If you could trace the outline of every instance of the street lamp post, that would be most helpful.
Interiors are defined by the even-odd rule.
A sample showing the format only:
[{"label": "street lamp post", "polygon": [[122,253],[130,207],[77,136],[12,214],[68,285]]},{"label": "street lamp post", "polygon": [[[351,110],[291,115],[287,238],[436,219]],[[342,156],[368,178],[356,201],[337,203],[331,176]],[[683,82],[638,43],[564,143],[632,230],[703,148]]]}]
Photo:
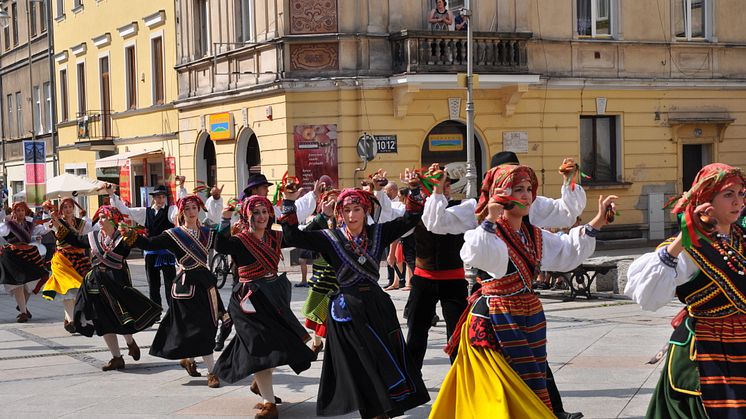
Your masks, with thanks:
[{"label": "street lamp post", "polygon": [[466,78],[467,98],[466,102],[467,128],[466,138],[467,154],[467,171],[466,176],[467,182],[465,194],[467,198],[475,198],[477,195],[477,180],[475,158],[474,129],[474,113],[473,90],[473,54],[472,35],[473,37],[472,29],[470,0],[465,0],[464,8],[461,13],[468,21],[467,30],[467,71]]}]

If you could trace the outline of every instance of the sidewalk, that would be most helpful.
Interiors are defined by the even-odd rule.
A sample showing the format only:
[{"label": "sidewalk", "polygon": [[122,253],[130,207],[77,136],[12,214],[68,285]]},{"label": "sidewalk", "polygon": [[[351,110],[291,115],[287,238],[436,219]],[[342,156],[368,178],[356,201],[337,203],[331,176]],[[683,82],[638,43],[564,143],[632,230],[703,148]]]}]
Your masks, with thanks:
[{"label": "sidewalk", "polygon": [[[34,295],[29,306],[34,318],[27,324],[14,323],[16,312],[13,298],[2,292],[0,301],[0,417],[73,417],[80,418],[109,416],[146,418],[181,417],[245,417],[254,415],[252,407],[259,399],[248,391],[249,379],[217,389],[208,389],[205,378],[190,378],[175,362],[149,356],[147,351],[156,329],[150,329],[135,336],[143,351],[142,360],[135,362],[125,355],[126,369],[119,372],[101,372],[100,367],[110,356],[102,339],[70,335],[62,329],[62,307],[60,301],[48,302]],[[645,313],[628,301],[614,299],[578,300],[564,303],[559,296],[542,297],[547,317],[549,360],[568,411],[583,411],[588,418],[642,417],[660,373],[660,365],[649,365],[645,363],[667,341],[671,330],[668,322],[680,307],[674,303],[656,313]],[[297,376],[287,367],[278,368],[275,375],[275,391],[284,401],[279,410],[282,418],[315,418],[315,401],[322,362],[315,362],[310,369]],[[433,400],[450,365],[442,349],[445,344],[445,326],[442,321],[431,330],[429,347],[423,369],[425,382]],[[135,286],[146,292],[142,259],[130,260]],[[292,308],[299,313],[307,288],[293,288]],[[391,295],[400,315],[409,292],[392,290]],[[408,418],[427,418],[432,402],[406,413]],[[296,266],[289,276],[293,282],[300,281]],[[220,292],[227,301],[229,290],[225,288]],[[206,375],[204,366],[199,358],[199,369]],[[355,418],[356,413],[344,417]]]}]

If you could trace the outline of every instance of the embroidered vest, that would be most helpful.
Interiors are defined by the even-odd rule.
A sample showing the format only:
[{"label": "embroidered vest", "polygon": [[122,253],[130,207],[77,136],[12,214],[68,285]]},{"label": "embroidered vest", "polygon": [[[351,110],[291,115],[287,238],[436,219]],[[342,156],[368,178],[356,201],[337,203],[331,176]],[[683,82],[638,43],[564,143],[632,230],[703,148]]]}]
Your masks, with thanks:
[{"label": "embroidered vest", "polygon": [[185,253],[178,261],[185,271],[200,268],[208,268],[208,258],[209,250],[213,245],[215,231],[207,227],[200,227],[199,232],[199,237],[196,238],[179,226],[165,231],[172,239]]},{"label": "embroidered vest", "polygon": [[8,225],[10,233],[6,238],[6,241],[10,244],[27,244],[31,242],[32,238],[31,234],[32,234],[34,227],[32,222],[25,221],[22,223],[18,223],[9,219],[6,223]]},{"label": "embroidered vest", "polygon": [[249,282],[258,278],[277,273],[279,262],[281,258],[282,236],[282,232],[270,230],[266,232],[268,240],[264,241],[258,239],[251,234],[246,232],[237,233],[236,236],[240,240],[249,253],[253,255],[256,261],[249,265],[238,267],[239,279],[240,282]]},{"label": "embroidered vest", "polygon": [[482,295],[510,296],[532,291],[532,281],[537,277],[540,270],[540,263],[542,255],[542,232],[540,228],[533,226],[524,218],[519,234],[511,229],[507,222],[500,218],[496,224],[496,234],[507,245],[509,260],[506,274],[502,278],[482,280]]},{"label": "embroidered vest", "polygon": [[169,229],[174,228],[174,224],[171,223],[168,218],[169,209],[169,205],[165,206],[156,214],[155,210],[151,207],[146,208],[146,215],[145,226],[148,231],[148,236],[153,237],[158,235]]},{"label": "embroidered vest", "polygon": [[96,266],[103,265],[112,269],[119,270],[124,267],[125,260],[125,256],[115,252],[115,250],[123,239],[123,237],[116,231],[111,249],[107,251],[101,243],[101,238],[100,231],[91,231],[87,235],[91,249],[92,266]]},{"label": "embroidered vest", "polygon": [[366,227],[368,236],[369,244],[364,255],[366,259],[363,265],[358,260],[359,256],[354,251],[342,228],[323,230],[323,233],[331,243],[334,250],[337,255],[342,262],[336,273],[337,279],[341,286],[350,286],[364,279],[377,283],[379,278],[379,270],[381,254],[381,238],[382,224],[376,224]]}]

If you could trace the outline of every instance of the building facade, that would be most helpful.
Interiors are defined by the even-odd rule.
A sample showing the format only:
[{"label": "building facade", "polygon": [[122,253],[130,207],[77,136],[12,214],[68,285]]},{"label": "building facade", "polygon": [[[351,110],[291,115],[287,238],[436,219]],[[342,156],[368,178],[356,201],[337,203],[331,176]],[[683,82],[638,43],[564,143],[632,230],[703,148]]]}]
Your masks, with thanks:
[{"label": "building facade", "polygon": [[0,50],[0,91],[2,103],[2,147],[0,147],[0,157],[2,161],[2,177],[11,199],[26,199],[25,194],[26,171],[24,163],[23,141],[34,140],[45,141],[46,155],[44,161],[46,179],[55,176],[55,164],[54,147],[55,126],[53,104],[53,90],[50,64],[49,19],[47,3],[28,2],[24,0],[2,1],[0,7],[9,17],[8,27],[0,28],[2,32]]},{"label": "building facade", "polygon": [[[541,194],[557,197],[562,180],[556,170],[564,157],[575,157],[591,178],[585,182],[591,205],[582,218],[590,218],[597,194],[619,194],[620,218],[605,234],[607,238],[660,239],[672,226],[672,220],[661,208],[667,198],[686,190],[699,167],[715,160],[743,167],[746,163],[746,129],[742,114],[746,92],[746,40],[738,0],[654,0],[650,2],[624,2],[617,0],[496,0],[473,2],[474,68],[479,77],[475,92],[475,135],[477,167],[480,176],[488,168],[491,155],[503,150],[515,150],[522,162],[535,168],[542,182]],[[355,185],[372,167],[394,173],[435,162],[448,163],[462,169],[466,155],[465,92],[457,74],[466,71],[466,33],[432,30],[426,19],[435,2],[288,0],[176,0],[176,69],[178,80],[178,170],[190,180],[225,186],[224,194],[238,195],[251,171],[261,171],[276,181],[287,171],[308,183],[321,173],[331,174],[343,186]],[[364,171],[356,152],[357,139],[365,133],[376,136],[379,154]],[[452,1],[448,9],[458,11],[462,2]]]},{"label": "building facade", "polygon": [[[99,1],[57,0],[54,6],[55,75],[57,79],[60,171],[88,176],[120,185],[120,195],[134,206],[144,205],[149,188],[173,182],[178,158],[178,118],[173,102],[177,95],[175,71],[175,27],[174,2],[165,0]],[[89,202],[89,209],[95,209],[99,202]]]}]

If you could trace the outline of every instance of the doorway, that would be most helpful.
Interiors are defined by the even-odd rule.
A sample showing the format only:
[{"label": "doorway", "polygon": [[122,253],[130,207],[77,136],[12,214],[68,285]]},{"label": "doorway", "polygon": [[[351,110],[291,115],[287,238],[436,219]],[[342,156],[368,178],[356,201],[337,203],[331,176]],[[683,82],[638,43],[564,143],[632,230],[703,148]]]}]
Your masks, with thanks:
[{"label": "doorway", "polygon": [[[457,195],[463,194],[467,183],[465,178],[467,157],[466,142],[466,125],[458,121],[448,120],[437,125],[427,135],[421,149],[421,165],[426,167],[433,163],[438,163],[446,166],[450,175],[457,175],[460,179],[451,186],[452,194]],[[480,184],[484,171],[484,159],[482,145],[475,132],[474,136],[475,162],[477,174],[477,183]]]},{"label": "doorway", "polygon": [[706,165],[712,163],[711,154],[711,144],[683,144],[682,153],[682,181],[683,191],[686,191],[690,189],[695,178],[700,169]]}]

